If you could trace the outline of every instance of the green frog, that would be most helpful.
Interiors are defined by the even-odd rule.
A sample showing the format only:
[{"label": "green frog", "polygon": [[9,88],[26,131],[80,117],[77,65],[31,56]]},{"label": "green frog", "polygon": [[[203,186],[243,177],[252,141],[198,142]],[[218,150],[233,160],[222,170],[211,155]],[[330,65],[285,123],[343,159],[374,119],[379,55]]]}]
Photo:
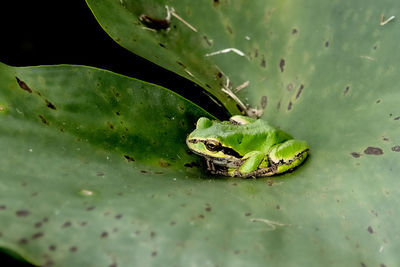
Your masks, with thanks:
[{"label": "green frog", "polygon": [[309,146],[305,141],[293,139],[293,137],[277,128],[272,127],[264,120],[251,118],[245,116],[237,115],[232,117],[227,121],[217,121],[202,117],[197,121],[195,130],[188,135],[186,142],[190,150],[206,159],[208,170],[213,174],[225,176],[240,177],[245,178],[270,176],[290,171],[300,165],[307,157],[309,153]]}]

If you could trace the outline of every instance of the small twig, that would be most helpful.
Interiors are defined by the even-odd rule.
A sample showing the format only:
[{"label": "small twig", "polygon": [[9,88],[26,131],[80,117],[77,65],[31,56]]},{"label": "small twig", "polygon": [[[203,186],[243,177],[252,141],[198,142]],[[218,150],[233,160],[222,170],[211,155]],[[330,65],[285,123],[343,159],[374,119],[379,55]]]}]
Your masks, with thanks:
[{"label": "small twig", "polygon": [[235,88],[235,93],[239,92],[241,89],[246,88],[249,84],[251,82],[247,81],[243,83]]},{"label": "small twig", "polygon": [[381,14],[380,21],[380,26],[383,26],[389,22],[395,19],[395,16],[392,16],[385,20],[385,18],[383,14]]},{"label": "small twig", "polygon": [[169,14],[173,14],[171,15],[173,16],[179,20],[192,30],[195,32],[197,32],[197,29],[187,22],[176,13],[174,8],[172,6],[170,10],[167,5],[166,7],[167,9]]}]

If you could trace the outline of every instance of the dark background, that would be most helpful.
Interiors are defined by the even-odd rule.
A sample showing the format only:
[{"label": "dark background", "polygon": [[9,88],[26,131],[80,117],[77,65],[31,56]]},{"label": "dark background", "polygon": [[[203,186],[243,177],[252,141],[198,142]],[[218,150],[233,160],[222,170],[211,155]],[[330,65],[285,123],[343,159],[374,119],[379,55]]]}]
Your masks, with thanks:
[{"label": "dark background", "polygon": [[131,77],[160,85],[174,91],[195,103],[218,117],[226,117],[227,113],[225,109],[221,108],[208,98],[197,85],[130,52],[112,40],[97,22],[84,0],[71,0],[67,1],[59,0],[38,0],[34,1],[8,0],[0,3],[0,25],[1,29],[0,42],[0,62],[13,66],[51,65],[58,64],[71,64],[92,66],[105,69]]},{"label": "dark background", "polygon": [[[204,108],[217,117],[227,117],[227,111],[221,108],[208,98],[197,85],[138,56],[121,47],[106,34],[97,22],[84,0],[71,0],[67,1],[59,0],[50,1],[46,0],[27,1],[23,0],[7,0],[0,3],[0,62],[13,66],[24,66],[66,64],[86,65],[101,68],[160,85],[175,91]],[[0,250],[0,266],[30,266],[32,265],[17,262]]]}]

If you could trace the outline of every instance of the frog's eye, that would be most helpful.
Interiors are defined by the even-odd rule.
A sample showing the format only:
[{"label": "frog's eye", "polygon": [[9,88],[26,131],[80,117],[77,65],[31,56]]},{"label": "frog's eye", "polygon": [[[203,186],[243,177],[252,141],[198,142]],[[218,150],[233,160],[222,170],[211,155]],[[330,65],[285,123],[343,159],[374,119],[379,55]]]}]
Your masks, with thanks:
[{"label": "frog's eye", "polygon": [[205,143],[206,148],[210,151],[220,151],[222,149],[220,143],[216,140],[207,140]]}]

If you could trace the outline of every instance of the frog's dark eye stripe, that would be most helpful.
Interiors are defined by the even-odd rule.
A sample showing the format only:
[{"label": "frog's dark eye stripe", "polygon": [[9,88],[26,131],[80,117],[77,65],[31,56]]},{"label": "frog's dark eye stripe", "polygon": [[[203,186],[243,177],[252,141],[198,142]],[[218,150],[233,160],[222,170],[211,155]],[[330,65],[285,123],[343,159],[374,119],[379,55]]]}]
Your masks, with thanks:
[{"label": "frog's dark eye stripe", "polygon": [[237,158],[242,158],[242,156],[237,152],[231,148],[226,147],[222,147],[221,151],[224,153],[224,154],[233,156]]}]

